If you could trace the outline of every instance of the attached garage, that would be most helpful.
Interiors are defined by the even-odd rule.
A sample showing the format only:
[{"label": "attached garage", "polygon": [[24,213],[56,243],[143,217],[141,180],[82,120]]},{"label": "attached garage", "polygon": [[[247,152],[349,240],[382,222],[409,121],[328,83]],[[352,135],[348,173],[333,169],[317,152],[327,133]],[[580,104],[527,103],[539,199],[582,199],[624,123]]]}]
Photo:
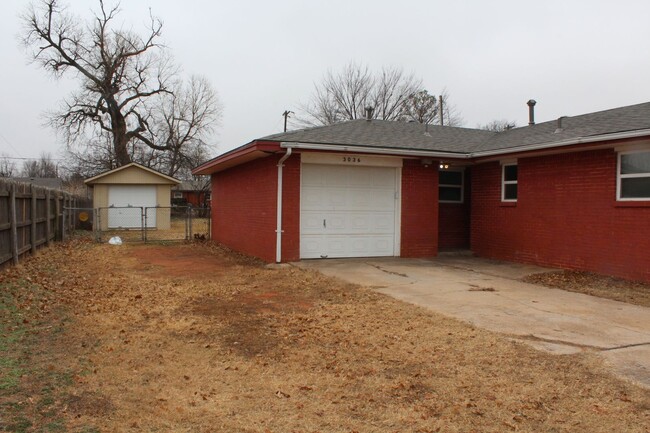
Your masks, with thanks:
[{"label": "attached garage", "polygon": [[344,157],[336,155],[304,154],[301,170],[300,221],[300,258],[329,258],[395,256],[399,255],[399,186],[401,159],[366,156]]},{"label": "attached garage", "polygon": [[99,216],[99,221],[102,230],[119,228],[126,229],[141,228],[143,221],[143,208],[154,208],[158,206],[160,210],[146,212],[146,228],[168,229],[170,225],[170,214],[168,208],[171,204],[171,186],[179,185],[180,181],[134,162],[86,180],[85,183],[93,188],[93,206]]}]

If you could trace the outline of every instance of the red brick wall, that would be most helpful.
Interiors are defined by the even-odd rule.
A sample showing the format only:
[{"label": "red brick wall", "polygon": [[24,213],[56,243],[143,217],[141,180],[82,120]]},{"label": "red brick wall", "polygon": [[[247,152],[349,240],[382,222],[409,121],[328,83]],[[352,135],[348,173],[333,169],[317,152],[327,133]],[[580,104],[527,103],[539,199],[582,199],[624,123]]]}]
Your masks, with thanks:
[{"label": "red brick wall", "polygon": [[[212,239],[236,250],[262,259],[268,262],[276,262],[276,238],[277,164],[282,154],[256,160],[213,175],[212,180]],[[294,261],[299,259],[299,236],[300,164],[300,155],[294,154],[285,161],[283,171],[283,222],[282,261]]]},{"label": "red brick wall", "polygon": [[404,160],[404,165],[402,169],[401,234],[401,257],[431,257],[437,255],[438,247],[438,174],[436,165],[426,167],[421,164],[419,160]]},{"label": "red brick wall", "polygon": [[238,251],[260,258],[268,262],[275,262],[276,228],[277,174],[277,156],[268,156],[212,175],[212,239]]},{"label": "red brick wall", "polygon": [[464,184],[465,186],[463,203],[439,203],[439,225],[438,223],[439,251],[445,251],[463,249],[468,249],[470,245],[470,225],[471,181],[471,174],[469,169],[466,169],[464,175]]},{"label": "red brick wall", "polygon": [[486,163],[474,166],[472,172],[472,202],[471,249],[482,256],[564,268],[585,270],[632,279],[650,281],[650,204],[628,205],[616,201],[616,153],[612,150],[599,150],[558,155],[524,158],[518,160],[518,202],[514,205],[501,204],[501,168],[498,162]]}]

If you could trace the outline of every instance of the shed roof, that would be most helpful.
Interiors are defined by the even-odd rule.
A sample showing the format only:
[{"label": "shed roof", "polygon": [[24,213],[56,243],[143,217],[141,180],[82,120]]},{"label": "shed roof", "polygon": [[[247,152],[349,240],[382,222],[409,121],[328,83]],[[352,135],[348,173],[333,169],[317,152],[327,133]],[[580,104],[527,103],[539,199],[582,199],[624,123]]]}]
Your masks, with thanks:
[{"label": "shed roof", "polygon": [[[172,177],[168,176],[157,171],[134,162],[111,170],[110,170],[85,180],[84,183],[88,185],[100,184],[123,183],[162,184],[176,185],[181,183],[181,181]],[[145,174],[146,177],[135,180],[134,181],[132,176],[127,180],[119,179],[122,177],[131,174],[136,171],[139,171]]]}]

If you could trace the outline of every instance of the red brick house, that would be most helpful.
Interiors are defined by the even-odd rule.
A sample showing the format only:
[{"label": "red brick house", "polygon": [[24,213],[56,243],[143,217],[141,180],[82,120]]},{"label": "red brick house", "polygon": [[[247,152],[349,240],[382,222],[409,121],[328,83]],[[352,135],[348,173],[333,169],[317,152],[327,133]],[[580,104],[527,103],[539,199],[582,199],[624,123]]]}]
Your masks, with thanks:
[{"label": "red brick house", "polygon": [[632,279],[650,281],[650,102],[536,124],[518,128],[502,132],[376,120],[360,120],[273,135],[253,141],[196,167],[194,174],[212,175],[212,231],[214,240],[269,262],[315,258],[387,256],[430,257],[444,250],[469,249],[480,256],[615,275]]}]

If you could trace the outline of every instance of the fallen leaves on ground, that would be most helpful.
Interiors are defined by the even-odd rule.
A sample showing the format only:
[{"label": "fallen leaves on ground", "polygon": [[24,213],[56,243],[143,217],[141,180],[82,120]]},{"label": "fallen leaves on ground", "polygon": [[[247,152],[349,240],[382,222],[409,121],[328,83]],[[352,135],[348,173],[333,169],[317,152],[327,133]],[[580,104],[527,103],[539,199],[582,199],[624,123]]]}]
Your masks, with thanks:
[{"label": "fallen leaves on ground", "polygon": [[[108,246],[76,240],[41,252],[37,257],[0,274],[0,284],[16,287],[38,287],[41,294],[30,297],[29,290],[15,292],[27,319],[39,322],[29,360],[35,372],[50,369],[70,372],[70,381],[58,391],[59,407],[71,432],[92,424],[100,431],[295,432],[503,432],[574,432],[647,432],[650,427],[650,392],[608,375],[598,359],[588,353],[556,357],[460,322],[311,271],[294,268],[268,269],[258,262],[209,244]],[[19,400],[35,413],[40,397],[30,400],[21,394],[0,397],[0,401]],[[37,391],[39,386],[22,387],[22,391]]]},{"label": "fallen leaves on ground", "polygon": [[524,282],[543,285],[549,287],[559,288],[565,290],[604,298],[646,307],[650,307],[650,283],[636,282],[613,277],[599,275],[582,271],[563,270],[529,275],[522,279]]}]

